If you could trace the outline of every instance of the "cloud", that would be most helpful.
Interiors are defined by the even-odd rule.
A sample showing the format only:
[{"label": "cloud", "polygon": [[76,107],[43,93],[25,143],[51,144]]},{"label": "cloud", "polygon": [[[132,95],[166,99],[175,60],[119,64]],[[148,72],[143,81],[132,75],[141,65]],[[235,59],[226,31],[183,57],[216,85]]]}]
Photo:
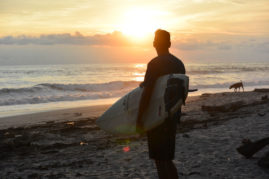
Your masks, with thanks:
[{"label": "cloud", "polygon": [[173,46],[173,47],[177,48],[181,50],[189,51],[198,50],[208,50],[212,49],[217,50],[228,50],[232,49],[234,44],[232,42],[224,41],[217,42],[209,40],[201,41],[200,41],[193,39],[188,39],[190,40],[180,41],[176,41]]},{"label": "cloud", "polygon": [[249,51],[249,50],[258,52],[269,53],[269,39],[261,37],[259,38],[235,36],[228,37],[226,36],[228,40],[222,40],[218,39],[210,38],[203,40],[198,40],[194,38],[182,40],[178,40],[172,43],[172,47],[173,47],[180,50],[187,51],[197,51],[201,50],[214,51],[229,51],[233,50],[244,51]]},{"label": "cloud", "polygon": [[61,44],[72,45],[90,45],[111,46],[127,46],[131,44],[128,40],[121,32],[115,31],[112,33],[100,35],[86,36],[85,36],[78,32],[77,32],[73,35],[72,35],[68,33],[61,34],[57,34],[41,35],[37,37],[27,36],[23,35],[19,36],[7,36],[0,38],[0,45],[26,45],[30,44],[39,45],[57,45]]},{"label": "cloud", "polygon": [[[88,36],[82,35],[81,33],[77,32],[73,35],[69,33],[61,34],[56,34],[42,35],[37,37],[21,35],[22,36],[7,36],[0,38],[0,45],[11,45],[16,45],[23,46],[32,44],[33,45],[45,46],[58,45],[96,46],[124,47],[132,47],[137,46],[142,48],[146,48],[151,47],[151,43],[145,42],[146,43],[137,44],[131,41],[119,31],[114,31],[113,33]],[[198,36],[194,36],[189,38],[184,38],[184,34],[182,39],[176,39],[172,41],[172,47],[179,50],[188,52],[199,51],[212,51],[216,52],[225,51],[227,52],[232,51],[254,51],[269,54],[269,39],[265,37],[258,37],[230,35],[223,35],[207,36],[202,34],[198,34]]]}]

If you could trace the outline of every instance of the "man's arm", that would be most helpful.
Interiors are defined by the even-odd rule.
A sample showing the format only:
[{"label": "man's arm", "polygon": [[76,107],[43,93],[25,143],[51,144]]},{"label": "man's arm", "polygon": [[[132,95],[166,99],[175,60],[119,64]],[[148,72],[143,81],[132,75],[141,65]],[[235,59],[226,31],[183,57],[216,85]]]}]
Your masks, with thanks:
[{"label": "man's arm", "polygon": [[144,113],[147,109],[148,108],[151,97],[153,90],[154,85],[156,80],[156,73],[154,69],[150,63],[147,68],[147,70],[145,76],[144,82],[139,86],[143,88],[144,88],[142,93],[141,96],[139,105],[137,121],[136,122],[136,126],[137,132],[142,132],[143,130],[143,124],[142,117]]},{"label": "man's arm", "polygon": [[139,105],[138,115],[136,124],[136,128],[137,132],[142,132],[143,130],[143,124],[142,117],[145,111],[147,110],[150,100],[153,89],[152,87],[147,87],[145,86],[141,95],[141,97]]}]

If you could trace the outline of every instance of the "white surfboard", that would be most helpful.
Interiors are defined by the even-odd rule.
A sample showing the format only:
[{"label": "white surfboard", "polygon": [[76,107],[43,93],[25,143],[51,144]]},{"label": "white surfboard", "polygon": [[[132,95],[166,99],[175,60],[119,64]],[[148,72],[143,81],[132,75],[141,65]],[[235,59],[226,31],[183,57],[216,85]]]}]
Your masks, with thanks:
[{"label": "white surfboard", "polygon": [[[168,112],[172,114],[179,110],[179,109],[186,99],[188,94],[189,80],[188,76],[181,74],[169,74],[161,77],[156,81],[150,101],[149,105],[142,118],[143,124],[145,131],[147,131],[161,124],[168,116]],[[113,134],[120,135],[130,135],[136,133],[136,123],[138,112],[139,104],[143,88],[139,87],[133,90],[121,98],[110,107],[102,116],[98,118],[96,122],[99,127],[104,130]],[[168,90],[171,81],[179,81],[183,90],[183,97],[176,101],[172,108],[169,110],[167,110],[167,100],[165,100],[165,96]]]}]

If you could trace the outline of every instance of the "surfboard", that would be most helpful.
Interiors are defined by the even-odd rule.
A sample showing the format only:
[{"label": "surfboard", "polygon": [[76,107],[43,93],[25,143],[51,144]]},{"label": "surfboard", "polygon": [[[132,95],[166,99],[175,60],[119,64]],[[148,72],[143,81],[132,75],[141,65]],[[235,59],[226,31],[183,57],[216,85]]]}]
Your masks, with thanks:
[{"label": "surfboard", "polygon": [[[186,97],[187,99],[189,84],[189,79],[187,75],[181,74],[169,74],[158,78],[155,84],[148,108],[144,113],[142,117],[143,125],[145,132],[161,124],[170,114],[174,114],[181,106],[185,101]],[[136,134],[136,123],[141,95],[144,88],[138,87],[133,90],[121,98],[116,102],[100,117],[96,120],[96,124],[103,130],[116,135],[129,135]]]}]

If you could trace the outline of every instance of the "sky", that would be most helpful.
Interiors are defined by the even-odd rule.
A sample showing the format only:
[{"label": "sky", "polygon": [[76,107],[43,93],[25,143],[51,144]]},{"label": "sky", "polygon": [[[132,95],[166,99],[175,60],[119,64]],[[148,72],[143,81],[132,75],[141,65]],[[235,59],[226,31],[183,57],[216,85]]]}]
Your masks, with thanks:
[{"label": "sky", "polygon": [[171,33],[172,41],[171,52],[187,63],[232,62],[248,62],[269,61],[269,0],[169,0],[165,1],[161,0],[59,0],[0,0],[0,65],[33,64],[100,63],[146,63],[156,55],[152,43],[155,30],[159,28],[165,29]]}]

